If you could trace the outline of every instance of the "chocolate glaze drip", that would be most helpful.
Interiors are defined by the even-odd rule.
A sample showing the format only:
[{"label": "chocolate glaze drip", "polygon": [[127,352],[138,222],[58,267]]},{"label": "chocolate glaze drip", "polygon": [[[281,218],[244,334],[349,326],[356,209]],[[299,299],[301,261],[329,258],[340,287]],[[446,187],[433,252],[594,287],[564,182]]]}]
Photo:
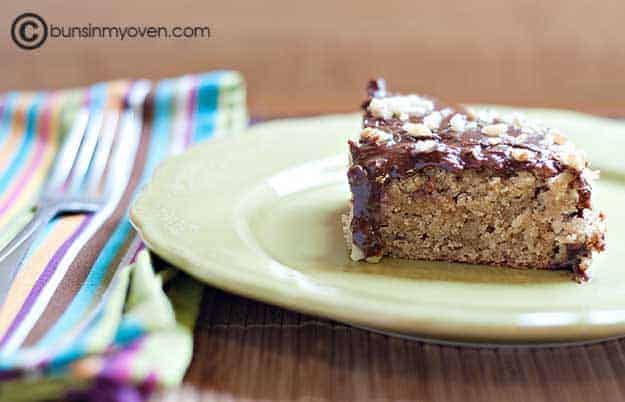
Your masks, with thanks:
[{"label": "chocolate glaze drip", "polygon": [[[578,216],[582,215],[583,210],[590,207],[590,186],[579,171],[559,162],[555,155],[558,150],[556,146],[544,143],[546,133],[544,129],[528,131],[513,125],[508,125],[507,134],[499,144],[494,144],[481,131],[485,123],[480,123],[459,133],[452,130],[448,122],[457,112],[467,116],[467,122],[477,121],[467,109],[461,106],[446,104],[433,99],[435,112],[449,109],[439,127],[431,137],[412,137],[403,127],[406,122],[394,117],[386,119],[374,116],[368,109],[373,98],[393,96],[387,92],[384,80],[371,80],[367,86],[367,98],[362,105],[364,110],[363,127],[377,128],[393,135],[393,141],[378,141],[380,138],[362,137],[358,142],[348,141],[353,165],[348,169],[348,178],[353,196],[353,216],[351,227],[354,244],[361,249],[366,257],[381,256],[384,245],[380,235],[381,213],[381,204],[384,187],[392,181],[411,176],[428,167],[441,168],[459,175],[464,169],[486,170],[502,177],[516,176],[520,171],[527,171],[542,179],[556,176],[568,170],[575,178],[570,185],[579,191]],[[569,260],[553,268],[573,267],[579,264],[580,257],[589,250],[576,249],[568,251]],[[437,142],[434,152],[416,152],[415,142],[432,139]],[[516,149],[524,149],[532,152],[526,160],[521,161],[514,158],[511,153]],[[414,123],[423,123],[423,117],[411,116],[408,121]],[[504,123],[496,118],[490,124]],[[514,140],[524,134],[525,141]]]}]

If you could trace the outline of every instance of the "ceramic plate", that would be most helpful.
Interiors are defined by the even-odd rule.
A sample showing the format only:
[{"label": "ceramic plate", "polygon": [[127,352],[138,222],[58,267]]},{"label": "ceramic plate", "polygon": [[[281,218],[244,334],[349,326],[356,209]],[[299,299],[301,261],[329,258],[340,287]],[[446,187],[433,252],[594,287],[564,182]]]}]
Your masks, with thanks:
[{"label": "ceramic plate", "polygon": [[597,340],[625,334],[625,184],[625,132],[623,123],[567,112],[532,110],[527,113],[571,132],[571,137],[587,150],[595,166],[603,169],[603,178],[595,190],[599,204],[608,216],[608,251],[597,257],[593,265],[594,279],[588,284],[578,285],[567,272],[505,269],[498,267],[385,259],[378,265],[352,262],[348,257],[340,226],[340,215],[347,210],[350,196],[346,178],[346,139],[359,131],[360,115],[347,115],[276,121],[255,126],[240,136],[202,144],[164,163],[136,201],[131,213],[132,221],[149,247],[165,259],[206,283],[242,295],[291,309],[357,325],[430,339],[498,344],[577,342]]}]

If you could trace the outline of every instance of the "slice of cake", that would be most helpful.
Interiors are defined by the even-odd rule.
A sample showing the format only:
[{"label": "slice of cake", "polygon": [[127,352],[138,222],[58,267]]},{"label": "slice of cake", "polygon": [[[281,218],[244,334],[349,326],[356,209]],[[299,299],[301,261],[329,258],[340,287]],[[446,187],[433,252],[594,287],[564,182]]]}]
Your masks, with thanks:
[{"label": "slice of cake", "polygon": [[428,96],[387,94],[383,80],[369,82],[362,130],[358,142],[349,141],[350,163],[348,178],[352,194],[352,207],[349,215],[344,217],[344,226],[352,259],[376,263],[384,256],[412,259],[455,261],[468,263],[502,265],[519,268],[564,269],[573,271],[579,280],[588,280],[588,270],[593,252],[604,250],[605,217],[592,206],[591,184],[598,174],[589,169],[587,160],[561,132],[527,120],[521,115],[499,116],[489,112],[476,113],[465,107],[446,104]]}]

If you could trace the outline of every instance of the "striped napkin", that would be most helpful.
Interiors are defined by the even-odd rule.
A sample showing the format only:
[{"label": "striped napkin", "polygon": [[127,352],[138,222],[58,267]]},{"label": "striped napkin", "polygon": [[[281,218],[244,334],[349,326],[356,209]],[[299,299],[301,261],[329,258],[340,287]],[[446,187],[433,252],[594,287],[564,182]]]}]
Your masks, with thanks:
[{"label": "striped napkin", "polygon": [[180,383],[191,358],[193,328],[201,296],[201,285],[162,262],[155,264],[130,225],[127,214],[130,203],[161,160],[197,142],[242,131],[247,123],[244,83],[239,74],[227,71],[162,80],[156,83],[144,81],[124,81],[101,83],[83,89],[48,92],[14,92],[0,96],[0,246],[5,245],[27,221],[56,153],[79,110],[86,107],[93,113],[102,110],[121,116],[128,103],[123,101],[141,89],[149,88],[139,119],[141,135],[124,188],[119,188],[112,202],[96,214],[63,216],[51,222],[29,252],[24,266],[17,276],[0,311],[0,401],[16,401],[64,397],[70,388],[78,398],[102,400],[140,400],[159,387]]}]

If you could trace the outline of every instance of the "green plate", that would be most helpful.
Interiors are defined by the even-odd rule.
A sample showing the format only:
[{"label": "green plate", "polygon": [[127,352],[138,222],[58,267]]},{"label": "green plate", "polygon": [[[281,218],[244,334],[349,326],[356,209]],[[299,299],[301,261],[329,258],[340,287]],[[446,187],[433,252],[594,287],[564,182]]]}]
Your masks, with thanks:
[{"label": "green plate", "polygon": [[202,281],[225,290],[291,309],[357,325],[423,338],[459,342],[499,344],[581,342],[625,335],[625,216],[623,204],[625,197],[625,124],[570,112],[530,110],[529,114],[567,130],[576,142],[583,144],[596,167],[603,168],[603,178],[595,189],[598,203],[608,217],[608,251],[598,256],[593,264],[594,279],[588,284],[578,285],[567,272],[523,270],[484,266],[385,259],[378,265],[352,262],[348,257],[341,230],[339,217],[348,208],[349,194],[345,173],[348,136],[357,134],[360,122],[360,115],[346,115],[276,121],[258,125],[239,136],[203,144],[165,162],[138,198],[131,212],[132,221],[149,247],[165,259]]}]

